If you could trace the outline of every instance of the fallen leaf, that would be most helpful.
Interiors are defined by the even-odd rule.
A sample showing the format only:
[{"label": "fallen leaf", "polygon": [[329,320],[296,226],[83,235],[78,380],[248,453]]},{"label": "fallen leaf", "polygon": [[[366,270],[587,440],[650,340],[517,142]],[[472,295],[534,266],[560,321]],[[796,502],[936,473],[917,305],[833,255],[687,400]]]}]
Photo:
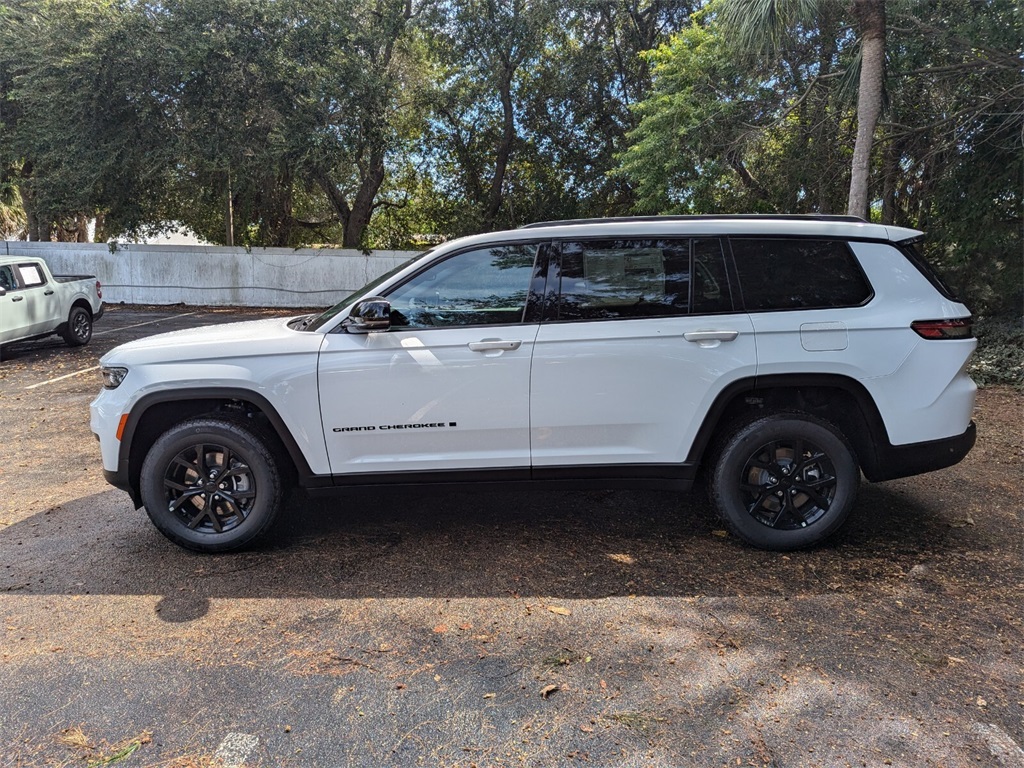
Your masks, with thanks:
[{"label": "fallen leaf", "polygon": [[549,698],[550,695],[560,690],[560,687],[556,684],[550,684],[541,689],[540,696],[545,699]]},{"label": "fallen leaf", "polygon": [[728,532],[724,530],[719,529],[712,531],[712,535],[719,537],[724,538],[728,537]]},{"label": "fallen leaf", "polygon": [[628,554],[622,553],[607,554],[607,557],[611,560],[618,563],[626,565],[632,565],[636,563],[635,558]]},{"label": "fallen leaf", "polygon": [[491,699],[496,697],[496,693],[491,692],[483,695],[484,700],[485,699]]},{"label": "fallen leaf", "polygon": [[440,624],[433,627],[433,632],[439,634],[444,633],[448,631],[448,626],[444,624]]},{"label": "fallen leaf", "polygon": [[567,616],[572,615],[570,610],[560,606],[547,606],[547,610],[553,613],[558,615]]}]

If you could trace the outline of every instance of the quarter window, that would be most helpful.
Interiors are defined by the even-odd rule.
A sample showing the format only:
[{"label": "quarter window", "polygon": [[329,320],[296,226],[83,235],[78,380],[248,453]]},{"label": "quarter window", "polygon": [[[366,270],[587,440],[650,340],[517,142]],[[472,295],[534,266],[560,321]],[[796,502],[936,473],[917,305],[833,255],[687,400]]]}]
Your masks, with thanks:
[{"label": "quarter window", "polygon": [[432,265],[386,295],[392,306],[392,327],[400,329],[519,323],[523,321],[537,252],[536,244],[498,246],[464,252]]},{"label": "quarter window", "polygon": [[730,238],[746,310],[755,311],[846,307],[859,306],[870,298],[872,291],[847,245],[842,241]]}]

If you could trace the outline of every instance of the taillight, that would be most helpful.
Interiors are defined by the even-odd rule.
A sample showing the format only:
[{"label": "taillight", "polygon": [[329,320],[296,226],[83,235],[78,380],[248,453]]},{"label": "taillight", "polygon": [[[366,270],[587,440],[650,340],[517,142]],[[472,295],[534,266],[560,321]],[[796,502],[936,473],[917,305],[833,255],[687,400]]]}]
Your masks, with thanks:
[{"label": "taillight", "polygon": [[972,318],[962,318],[960,319],[915,321],[910,326],[917,334],[926,339],[963,339],[972,337]]},{"label": "taillight", "polygon": [[102,289],[101,284],[99,280],[97,280],[95,284],[96,291],[97,295],[98,298],[102,299]]}]

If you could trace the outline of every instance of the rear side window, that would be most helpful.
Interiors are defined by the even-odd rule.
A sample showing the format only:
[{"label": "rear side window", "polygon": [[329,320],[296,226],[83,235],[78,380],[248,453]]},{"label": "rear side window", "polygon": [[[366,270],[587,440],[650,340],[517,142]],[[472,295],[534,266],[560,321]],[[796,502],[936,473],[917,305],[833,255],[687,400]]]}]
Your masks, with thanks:
[{"label": "rear side window", "polygon": [[559,320],[585,320],[618,319],[684,315],[689,311],[690,285],[690,259],[689,240],[656,240],[639,239],[575,242],[561,243]]},{"label": "rear side window", "polygon": [[872,296],[872,290],[851,251],[844,242],[828,240],[730,238],[745,307],[749,311],[759,311],[849,307],[862,305]]},{"label": "rear side window", "polygon": [[39,286],[45,284],[45,279],[38,265],[36,264],[29,263],[18,265],[18,270],[21,276],[22,282],[26,288]]}]

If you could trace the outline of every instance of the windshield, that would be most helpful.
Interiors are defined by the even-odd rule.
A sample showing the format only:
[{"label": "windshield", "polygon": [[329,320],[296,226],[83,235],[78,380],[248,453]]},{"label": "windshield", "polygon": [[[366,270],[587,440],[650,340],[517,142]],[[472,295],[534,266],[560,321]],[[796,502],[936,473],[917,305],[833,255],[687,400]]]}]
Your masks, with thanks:
[{"label": "windshield", "polygon": [[329,322],[340,313],[361,299],[365,297],[374,295],[378,287],[414,262],[423,257],[425,253],[417,256],[401,264],[353,293],[337,304],[318,315],[313,316],[303,324],[302,330],[311,331],[317,330]]}]

